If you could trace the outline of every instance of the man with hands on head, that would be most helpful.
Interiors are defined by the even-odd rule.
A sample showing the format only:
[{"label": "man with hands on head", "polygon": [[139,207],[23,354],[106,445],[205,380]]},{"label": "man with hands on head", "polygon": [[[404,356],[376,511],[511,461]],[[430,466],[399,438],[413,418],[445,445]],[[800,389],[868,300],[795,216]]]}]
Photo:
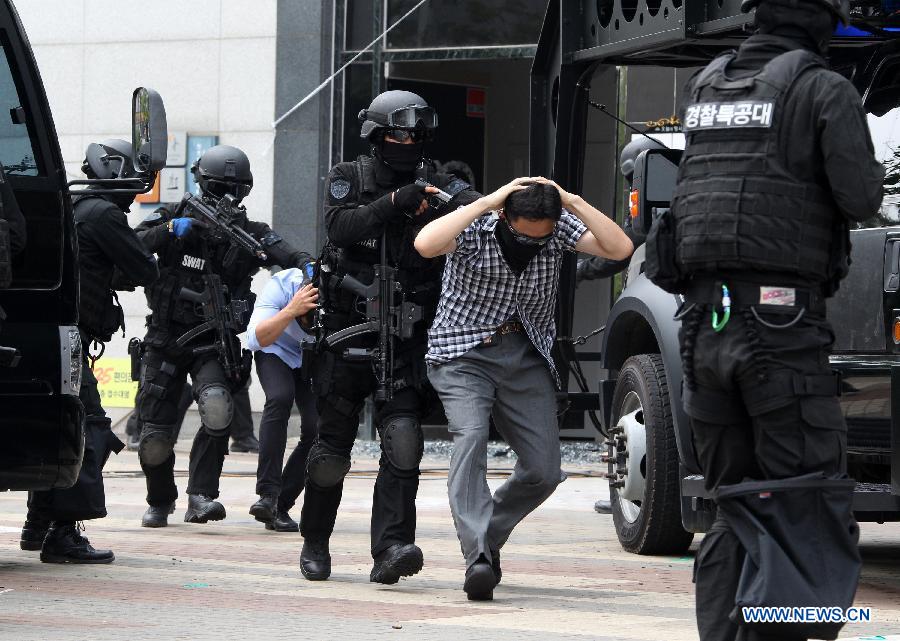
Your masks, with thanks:
[{"label": "man with hands on head", "polygon": [[[490,600],[501,577],[499,551],[517,524],[551,495],[564,476],[560,468],[556,396],[560,383],[551,354],[556,332],[554,319],[561,263],[564,251],[578,251],[617,260],[629,257],[634,245],[616,223],[578,196],[567,192],[549,179],[519,177],[498,190],[427,224],[415,238],[415,247],[426,259],[447,254],[437,315],[428,335],[427,374],[443,403],[454,445],[448,483],[451,509],[467,567],[464,588],[470,600]],[[513,473],[492,496],[486,480],[487,444],[491,415],[499,431],[519,457]]]},{"label": "man with hands on head", "polygon": [[[308,454],[316,437],[318,416],[311,384],[311,363],[304,362],[303,343],[313,339],[304,331],[304,319],[317,305],[318,291],[310,282],[313,270],[311,264],[306,270],[295,268],[282,270],[273,275],[256,302],[247,330],[247,346],[254,351],[257,373],[266,396],[266,400],[260,426],[260,451],[258,461],[256,492],[261,497],[250,509],[250,514],[275,532],[298,532],[300,526],[290,518],[289,512],[304,487]],[[301,439],[282,470],[287,438],[287,429],[292,407],[295,403],[301,415]]]}]

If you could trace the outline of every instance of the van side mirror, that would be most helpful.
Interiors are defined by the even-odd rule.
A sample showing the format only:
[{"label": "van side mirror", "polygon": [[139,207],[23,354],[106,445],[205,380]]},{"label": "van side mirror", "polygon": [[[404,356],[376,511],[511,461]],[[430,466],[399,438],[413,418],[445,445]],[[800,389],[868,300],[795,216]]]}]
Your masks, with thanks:
[{"label": "van side mirror", "polygon": [[643,152],[635,159],[632,187],[627,215],[631,216],[634,230],[642,234],[648,233],[653,222],[653,209],[670,207],[677,180],[678,165],[683,152],[678,149],[651,149]]},{"label": "van side mirror", "polygon": [[162,98],[155,90],[139,86],[133,93],[132,110],[132,143],[134,150],[134,167],[138,173],[152,176],[166,165],[168,138],[166,114]]}]

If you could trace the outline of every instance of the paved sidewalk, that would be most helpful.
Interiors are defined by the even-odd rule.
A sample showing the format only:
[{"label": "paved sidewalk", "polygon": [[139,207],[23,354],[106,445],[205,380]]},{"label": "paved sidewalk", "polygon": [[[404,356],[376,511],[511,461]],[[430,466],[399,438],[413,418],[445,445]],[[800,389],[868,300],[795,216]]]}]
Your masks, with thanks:
[{"label": "paved sidewalk", "polygon": [[[254,498],[255,455],[232,455],[227,458],[221,496],[230,514],[224,522],[193,526],[182,522],[186,499],[180,498],[169,528],[157,530],[139,528],[145,486],[134,453],[123,453],[110,461],[107,485],[110,517],[86,524],[93,544],[114,549],[117,559],[111,566],[64,566],[40,564],[37,553],[18,550],[18,537],[25,510],[23,494],[0,494],[0,641],[234,640],[275,638],[302,639],[437,639],[554,641],[564,639],[683,641],[696,639],[691,578],[692,558],[640,557],[624,553],[617,543],[611,517],[594,514],[591,504],[608,492],[597,467],[579,466],[550,500],[523,523],[503,551],[504,578],[491,603],[469,603],[461,589],[464,569],[447,504],[445,461],[425,461],[419,499],[419,542],[427,560],[423,572],[392,587],[368,583],[370,566],[368,528],[374,460],[355,461],[331,545],[335,572],[329,582],[306,582],[297,569],[301,536],[267,532],[246,513]],[[900,525],[863,525],[864,550],[868,560],[856,604],[874,607],[875,623],[845,627],[845,637],[900,634]],[[179,487],[184,490],[188,442],[178,448]]]}]

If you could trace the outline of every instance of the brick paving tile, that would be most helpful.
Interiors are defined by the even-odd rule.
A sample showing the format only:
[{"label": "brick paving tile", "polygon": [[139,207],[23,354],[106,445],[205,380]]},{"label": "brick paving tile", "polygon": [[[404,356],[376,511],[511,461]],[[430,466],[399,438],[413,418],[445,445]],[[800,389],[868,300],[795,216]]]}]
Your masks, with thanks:
[{"label": "brick paving tile", "polygon": [[[574,639],[609,641],[692,641],[696,639],[691,571],[698,539],[684,557],[638,557],[621,551],[610,518],[593,513],[593,501],[608,493],[595,465],[578,465],[549,501],[521,524],[503,551],[504,578],[491,603],[471,603],[461,590],[464,568],[446,500],[446,472],[443,461],[427,461],[420,489],[418,542],[427,558],[423,572],[392,587],[369,584],[369,516],[375,460],[357,460],[345,486],[344,499],[331,546],[334,568],[330,581],[313,583],[303,580],[298,569],[300,535],[267,532],[246,513],[254,497],[255,456],[234,454],[227,458],[221,498],[229,514],[224,522],[193,526],[182,522],[186,499],[181,496],[168,528],[155,530],[138,527],[144,504],[144,484],[134,453],[124,453],[110,461],[107,487],[109,518],[87,523],[87,534],[97,547],[111,547],[118,557],[111,566],[59,566],[39,563],[38,553],[18,550],[18,537],[25,510],[23,493],[0,494],[0,641],[137,641],[263,639],[272,636],[291,639],[412,639],[556,641]],[[843,639],[874,635],[900,640],[900,524],[863,524],[862,550],[866,561],[856,605],[873,607],[874,622],[845,627]],[[186,449],[179,444],[178,485],[185,487]],[[509,466],[505,462],[490,476],[495,487]]]}]

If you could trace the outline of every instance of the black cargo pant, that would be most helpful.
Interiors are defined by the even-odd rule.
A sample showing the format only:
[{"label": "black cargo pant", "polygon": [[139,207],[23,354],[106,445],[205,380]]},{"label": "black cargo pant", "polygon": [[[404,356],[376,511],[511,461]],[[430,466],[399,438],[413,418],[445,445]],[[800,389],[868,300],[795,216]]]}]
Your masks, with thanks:
[{"label": "black cargo pant", "polygon": [[[327,452],[349,459],[358,429],[360,414],[366,398],[375,390],[376,382],[371,362],[348,362],[341,357],[328,352],[319,356],[317,367],[318,410],[319,414],[317,445]],[[371,552],[373,557],[394,544],[406,544],[415,542],[416,512],[415,502],[419,481],[419,469],[403,471],[394,467],[382,451],[374,489],[371,523]],[[307,478],[301,520],[301,532],[304,537],[327,538],[332,534],[342,494],[343,481],[331,488],[319,488]],[[375,404],[375,421],[380,433],[387,419],[399,415],[414,416],[421,420],[427,410],[429,395],[414,385],[395,390],[392,401]],[[412,379],[411,366],[396,370],[395,380]]]},{"label": "black cargo pant", "polygon": [[[699,304],[685,316],[680,333],[685,388],[684,393],[685,410],[691,416],[695,448],[708,490],[750,479],[781,479],[818,471],[840,474],[846,467],[846,427],[837,397],[837,383],[827,359],[835,336],[822,314],[807,313],[791,327],[775,328],[768,325],[787,325],[800,311],[794,307],[759,306],[732,310],[731,319],[720,333],[711,327],[711,307]],[[702,541],[695,561],[696,607],[700,641],[793,641],[797,638],[763,636],[738,626],[728,618],[735,606],[735,597],[745,552],[724,519],[717,519]],[[815,536],[808,532],[797,532],[798,537]]]},{"label": "black cargo pant", "polygon": [[[178,406],[189,374],[192,380],[195,400],[204,387],[214,383],[229,387],[225,373],[214,352],[196,356],[190,350],[178,351],[148,347],[144,355],[140,388],[136,402],[139,423],[145,431],[150,426],[170,431],[174,439],[182,416]],[[228,447],[228,434],[213,436],[201,425],[193,441],[189,462],[188,494],[204,494],[216,499],[219,494],[219,480]],[[175,455],[173,451],[161,465],[150,467],[141,462],[147,485],[147,503],[152,506],[168,506],[176,500],[178,494],[174,479]]]},{"label": "black cargo pant", "polygon": [[28,499],[28,518],[41,520],[78,521],[103,518],[107,515],[102,471],[111,452],[119,452],[125,446],[111,431],[111,422],[102,407],[97,381],[84,355],[82,363],[82,383],[78,394],[85,410],[85,446],[82,464],[76,483],[71,488],[31,492]]},{"label": "black cargo pant", "polygon": [[[288,512],[294,505],[305,484],[308,455],[317,434],[318,414],[316,408],[316,398],[311,386],[311,379],[303,377],[301,368],[293,369],[275,354],[257,351],[255,357],[257,373],[266,396],[266,400],[260,426],[260,450],[258,460],[256,492],[261,496],[266,494],[278,496],[278,508]],[[288,423],[292,408],[295,404],[300,413],[301,421],[301,438],[282,469],[286,447]]]}]

